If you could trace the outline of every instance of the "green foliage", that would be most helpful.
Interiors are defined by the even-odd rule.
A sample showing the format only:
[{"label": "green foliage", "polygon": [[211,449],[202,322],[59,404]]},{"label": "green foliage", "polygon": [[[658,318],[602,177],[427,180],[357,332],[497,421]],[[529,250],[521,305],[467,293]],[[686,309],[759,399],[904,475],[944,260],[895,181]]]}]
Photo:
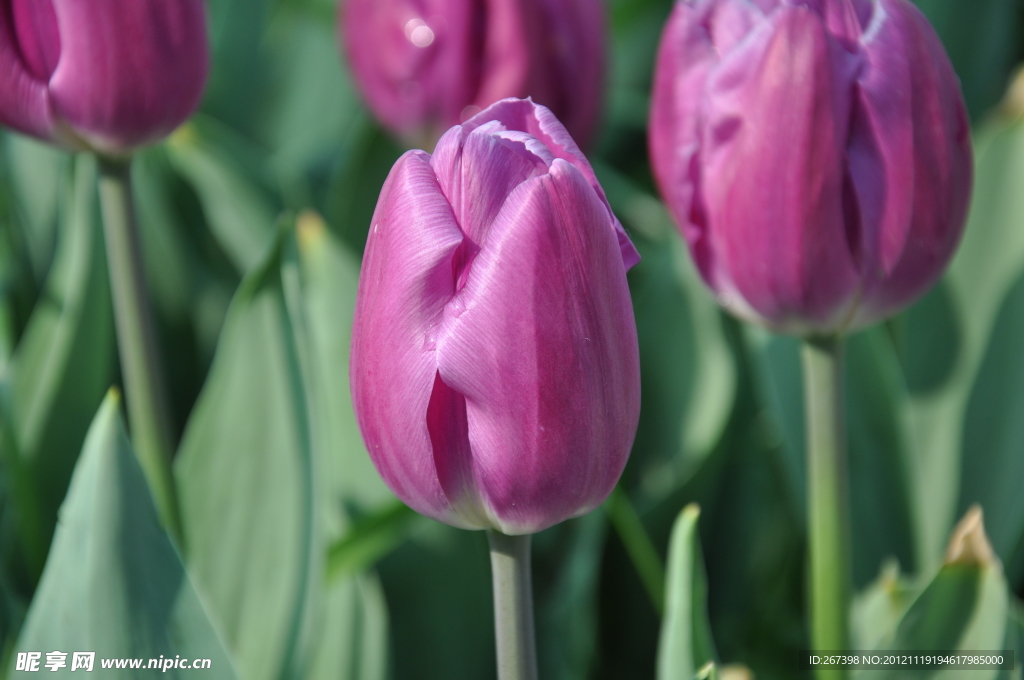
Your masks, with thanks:
[{"label": "green foliage", "polygon": [[666,612],[659,642],[658,680],[682,680],[696,676],[707,663],[715,661],[716,655],[707,618],[707,587],[697,528],[700,512],[698,506],[690,505],[681,512],[672,533],[668,555]]},{"label": "green foliage", "polygon": [[[111,390],[94,419],[73,476],[49,558],[16,648],[20,651],[61,651],[69,654],[61,674],[72,673],[72,651],[95,651],[94,672],[102,673],[101,658],[126,657],[148,659],[166,658],[211,659],[209,677],[232,680],[236,677],[231,662],[178,555],[161,526],[141,470],[121,423],[119,394]],[[168,677],[160,670],[146,668],[136,671],[117,671],[127,677],[142,678]],[[188,671],[172,671],[173,677],[183,677]]]},{"label": "green foliage", "polygon": [[[348,348],[361,252],[381,185],[403,148],[380,129],[359,101],[336,45],[333,0],[209,0],[213,70],[200,113],[166,143],[138,154],[133,165],[143,249],[180,443],[176,467],[187,533],[183,564],[156,523],[111,401],[101,408],[82,456],[87,428],[118,376],[93,164],[5,131],[0,143],[0,653],[79,641],[83,630],[110,631],[109,657],[135,639],[158,655],[214,640],[214,670],[247,680],[294,678],[317,680],[481,680],[495,673],[489,569],[484,538],[421,518],[395,500],[373,469],[359,435],[348,389]],[[653,55],[673,0],[610,0],[608,86],[603,127],[589,154],[614,208],[644,258],[629,276],[641,349],[642,407],[640,430],[620,489],[633,512],[625,523],[601,511],[549,529],[533,541],[540,675],[549,680],[734,677],[726,664],[745,663],[759,679],[791,678],[793,652],[806,646],[804,414],[797,343],[739,326],[707,294],[651,181],[645,138]],[[1019,101],[997,104],[1024,49],[1020,0],[919,0],[951,53],[975,123],[976,191],[965,239],[947,276],[906,314],[849,339],[846,376],[856,597],[852,625],[856,646],[870,649],[942,644],[1024,650],[1021,604],[1007,592],[1024,593],[1024,427],[1024,362],[1024,128]],[[954,521],[973,503],[981,503],[998,562],[946,565],[942,556]],[[651,603],[648,586],[667,556],[668,596],[664,618]],[[165,628],[136,625],[140,616],[163,613]],[[680,511],[694,501],[703,509],[698,533],[694,514]],[[108,592],[110,607],[81,604]],[[63,523],[51,540],[61,502]]]}]

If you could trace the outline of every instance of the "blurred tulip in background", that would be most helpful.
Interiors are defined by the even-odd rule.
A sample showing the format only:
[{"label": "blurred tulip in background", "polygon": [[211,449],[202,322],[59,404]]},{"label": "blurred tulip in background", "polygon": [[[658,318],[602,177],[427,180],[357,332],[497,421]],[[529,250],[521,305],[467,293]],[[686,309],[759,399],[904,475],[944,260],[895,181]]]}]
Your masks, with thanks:
[{"label": "blurred tulip in background", "polygon": [[205,10],[203,0],[165,0],[158,2],[103,0],[1,0],[0,5],[0,122],[25,133],[74,149],[89,149],[117,156],[164,137],[184,121],[198,105],[209,69]]},{"label": "blurred tulip in background", "polygon": [[553,111],[580,146],[586,147],[593,135],[603,97],[604,50],[604,7],[600,0],[345,0],[340,16],[342,40],[356,82],[371,110],[389,130],[411,140],[433,142],[442,132],[502,98],[530,96]]},{"label": "blurred tulip in background", "polygon": [[596,508],[612,490],[625,465],[636,430],[639,411],[639,356],[626,270],[638,261],[637,253],[614,216],[588,162],[550,111],[527,100],[502,100],[444,135],[433,155],[411,150],[398,161],[384,186],[371,227],[362,270],[353,333],[351,365],[353,401],[368,451],[382,476],[399,497],[421,513],[461,528],[496,528],[507,534],[530,534]]},{"label": "blurred tulip in background", "polygon": [[655,75],[649,135],[652,164],[662,192],[686,238],[698,268],[723,305],[740,316],[789,333],[832,332],[864,326],[899,311],[927,290],[943,272],[959,241],[968,206],[973,177],[969,123],[958,80],[943,47],[924,15],[907,0],[762,0],[680,0],[663,34]]}]

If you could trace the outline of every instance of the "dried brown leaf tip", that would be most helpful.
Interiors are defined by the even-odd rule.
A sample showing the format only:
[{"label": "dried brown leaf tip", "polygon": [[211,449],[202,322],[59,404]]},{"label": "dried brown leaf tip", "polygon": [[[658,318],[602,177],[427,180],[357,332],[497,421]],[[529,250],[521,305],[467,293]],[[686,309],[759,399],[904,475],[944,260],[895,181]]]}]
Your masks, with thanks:
[{"label": "dried brown leaf tip", "polygon": [[984,528],[983,512],[981,507],[977,504],[971,507],[953,530],[947,550],[945,560],[946,564],[957,564],[987,566],[997,559]]}]

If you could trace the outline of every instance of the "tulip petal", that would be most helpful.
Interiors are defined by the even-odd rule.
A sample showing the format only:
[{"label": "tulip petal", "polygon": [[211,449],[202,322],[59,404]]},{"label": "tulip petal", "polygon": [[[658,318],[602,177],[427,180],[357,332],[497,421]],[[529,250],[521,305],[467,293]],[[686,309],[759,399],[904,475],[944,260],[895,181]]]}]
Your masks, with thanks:
[{"label": "tulip petal", "polygon": [[662,194],[690,247],[695,263],[707,282],[713,285],[710,274],[710,258],[705,232],[706,221],[700,207],[695,203],[698,199],[700,131],[703,121],[701,108],[708,73],[719,57],[706,27],[707,18],[712,8],[709,3],[696,6],[681,0],[676,5],[662,36],[655,70],[648,143],[652,168]]},{"label": "tulip petal", "polygon": [[476,104],[482,108],[508,96],[526,96],[556,112],[560,121],[572,131],[578,144],[587,145],[594,131],[602,91],[604,67],[604,10],[600,0],[487,0],[487,43],[484,56],[484,69]]},{"label": "tulip petal", "polygon": [[117,154],[163,137],[185,120],[198,105],[209,67],[205,9],[203,0],[168,0],[137,2],[111,2],[107,0],[53,0],[61,39],[61,58],[50,82],[50,91],[55,113],[94,148],[102,152]]},{"label": "tulip petal", "polygon": [[438,477],[444,470],[449,481],[459,468],[457,446],[450,447],[455,458],[448,459],[441,448],[435,461],[434,442],[458,441],[459,431],[437,426],[438,415],[458,408],[458,396],[442,390],[432,401],[437,373],[435,354],[436,337],[445,306],[454,295],[453,260],[463,238],[447,201],[440,190],[427,154],[416,151],[405,154],[395,165],[382,190],[368,238],[361,274],[354,321],[351,355],[351,378],[354,406],[367,449],[382,478],[399,497],[418,512],[459,527],[470,527],[452,508],[460,501],[448,497]]},{"label": "tulip petal", "polygon": [[448,305],[437,344],[438,370],[444,383],[465,397],[475,485],[490,519],[502,532],[514,534],[533,532],[595,508],[614,487],[628,456],[639,415],[639,361],[635,326],[619,243],[608,228],[607,211],[581,170],[558,158],[547,175],[528,180],[514,189],[493,224],[462,289]]},{"label": "tulip petal", "polygon": [[19,48],[26,67],[34,78],[42,82],[47,82],[55,69],[61,54],[60,38],[53,6],[51,0],[12,0],[11,11]]},{"label": "tulip petal", "polygon": [[794,331],[832,327],[848,313],[859,281],[847,241],[843,195],[849,95],[854,74],[852,57],[827,36],[820,16],[803,7],[781,6],[723,60],[707,82],[707,117],[702,144],[702,189],[707,217],[712,287],[721,293],[722,303],[742,316],[759,318],[776,327]]},{"label": "tulip petal", "polygon": [[918,9],[905,0],[880,1],[874,21],[867,31],[864,48],[867,64],[861,83],[861,97],[854,117],[850,148],[850,165],[863,219],[862,245],[865,288],[856,324],[868,323],[903,307],[933,284],[949,261],[959,241],[968,208],[972,179],[972,155],[968,117],[961,97],[958,80],[937,36]]},{"label": "tulip petal", "polygon": [[5,11],[0,10],[0,122],[24,133],[44,139],[51,139],[54,133],[54,116],[45,81],[35,78],[27,67],[20,52],[16,35],[16,28],[12,21],[12,15]]},{"label": "tulip petal", "polygon": [[640,261],[639,255],[625,231],[613,212],[592,167],[565,128],[548,108],[528,100],[510,98],[499,101],[465,122],[462,127],[468,132],[496,120],[508,130],[525,132],[542,142],[555,157],[565,160],[580,170],[604,205],[617,237],[624,264],[627,270]]},{"label": "tulip petal", "polygon": [[459,123],[462,110],[472,103],[479,86],[483,40],[477,27],[484,19],[482,4],[474,0],[347,0],[343,4],[341,30],[346,53],[353,75],[374,114],[390,128],[406,136],[416,134],[423,126],[440,131]]},{"label": "tulip petal", "polygon": [[501,133],[488,134],[485,128],[479,128],[467,134],[462,127],[457,126],[448,132],[439,142],[431,161],[442,191],[451,205],[460,228],[477,245],[485,240],[488,229],[512,190],[521,183],[533,177],[547,173],[550,154],[542,155],[547,151],[535,140],[531,140],[534,146],[542,147],[532,152],[525,143],[501,137]]}]

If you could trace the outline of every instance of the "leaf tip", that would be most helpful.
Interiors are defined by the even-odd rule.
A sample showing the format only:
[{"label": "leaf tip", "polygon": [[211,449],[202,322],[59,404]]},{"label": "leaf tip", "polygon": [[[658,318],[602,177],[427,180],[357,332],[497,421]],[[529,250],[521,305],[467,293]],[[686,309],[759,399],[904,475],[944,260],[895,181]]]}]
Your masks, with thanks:
[{"label": "leaf tip", "polygon": [[983,511],[980,505],[976,504],[969,508],[967,512],[954,529],[946,552],[945,561],[946,565],[953,564],[987,566],[997,559],[985,530],[984,523]]},{"label": "leaf tip", "polygon": [[310,209],[305,209],[296,216],[295,225],[298,242],[301,251],[308,252],[321,244],[327,233],[327,227],[324,219],[317,211]]}]

